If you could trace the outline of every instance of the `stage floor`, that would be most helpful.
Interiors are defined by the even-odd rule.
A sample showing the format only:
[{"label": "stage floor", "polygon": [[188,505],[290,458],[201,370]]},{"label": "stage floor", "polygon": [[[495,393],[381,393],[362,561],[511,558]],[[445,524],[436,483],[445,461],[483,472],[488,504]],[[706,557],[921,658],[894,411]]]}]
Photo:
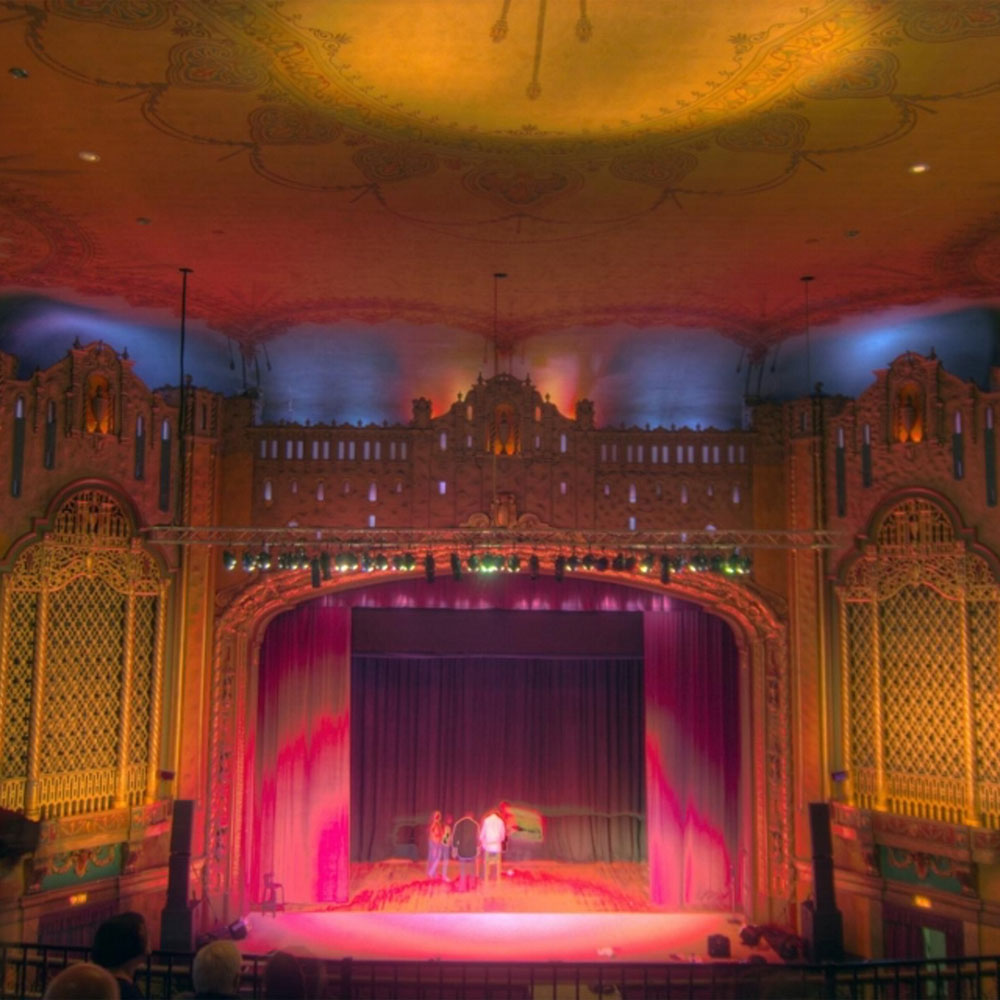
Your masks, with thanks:
[{"label": "stage floor", "polygon": [[772,962],[778,959],[765,944],[749,949],[738,940],[743,916],[729,913],[669,913],[650,903],[644,864],[573,864],[533,861],[507,865],[500,884],[480,885],[469,893],[458,892],[452,883],[426,877],[424,864],[397,860],[377,864],[352,866],[352,895],[347,904],[288,904],[278,914],[254,912],[249,916],[250,936],[240,945],[244,951],[262,954],[278,948],[309,953],[318,957],[401,960],[426,959],[481,961],[621,961],[644,962],[708,960],[708,935],[721,934],[729,938],[733,960],[740,961],[755,955]]}]

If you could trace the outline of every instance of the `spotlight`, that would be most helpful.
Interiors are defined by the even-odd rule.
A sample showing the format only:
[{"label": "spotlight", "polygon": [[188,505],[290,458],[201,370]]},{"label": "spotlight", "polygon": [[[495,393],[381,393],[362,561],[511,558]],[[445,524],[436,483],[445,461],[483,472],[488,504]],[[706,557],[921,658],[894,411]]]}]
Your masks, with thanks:
[{"label": "spotlight", "polygon": [[243,918],[239,918],[230,924],[226,928],[229,935],[233,940],[242,940],[247,937],[249,928],[247,923]]},{"label": "spotlight", "polygon": [[461,579],[462,572],[461,565],[461,559],[457,553],[453,552],[450,557],[450,563],[452,575],[455,580]]},{"label": "spotlight", "polygon": [[379,571],[384,571],[388,569],[389,565],[389,560],[384,554],[380,553],[375,556],[373,563],[375,569]]},{"label": "spotlight", "polygon": [[434,556],[430,553],[425,554],[424,565],[425,575],[427,582],[433,583],[435,579],[435,561]]},{"label": "spotlight", "polygon": [[573,553],[566,561],[566,568],[571,571],[575,571],[579,568],[580,562],[577,556]]},{"label": "spotlight", "polygon": [[613,570],[617,572],[622,572],[625,568],[625,559],[623,554],[619,552],[612,561],[611,565]]},{"label": "spotlight", "polygon": [[651,552],[647,552],[639,564],[639,568],[642,573],[648,574],[653,570],[655,563],[655,555]]},{"label": "spotlight", "polygon": [[257,558],[257,565],[262,570],[270,570],[272,567],[272,561],[270,553],[266,550],[262,550]]},{"label": "spotlight", "polygon": [[224,568],[228,571],[232,571],[236,569],[238,563],[235,555],[230,550],[226,550],[223,552],[222,559]]},{"label": "spotlight", "polygon": [[510,572],[518,572],[520,569],[520,559],[518,555],[514,554],[509,557],[508,562],[508,568]]},{"label": "spotlight", "polygon": [[533,580],[537,580],[540,574],[540,560],[536,554],[532,554],[529,560],[529,566],[530,578]]},{"label": "spotlight", "polygon": [[665,554],[660,556],[660,582],[664,584],[669,584],[671,573],[671,565],[669,557]]},{"label": "spotlight", "polygon": [[593,570],[595,563],[595,558],[592,553],[588,552],[583,556],[582,563],[583,569],[588,570]]},{"label": "spotlight", "polygon": [[631,573],[635,571],[636,565],[636,557],[631,555],[625,559],[624,567],[626,572]]},{"label": "spotlight", "polygon": [[478,557],[474,553],[468,557],[467,561],[467,565],[470,571],[476,572],[479,568],[479,561]]},{"label": "spotlight", "polygon": [[252,572],[256,566],[256,561],[254,556],[248,552],[244,552],[242,559],[242,567],[245,572]]},{"label": "spotlight", "polygon": [[321,553],[319,560],[323,580],[329,580],[332,578],[331,565],[331,558],[328,552],[325,551]]},{"label": "spotlight", "polygon": [[320,559],[317,557],[313,557],[309,563],[310,568],[311,584],[312,588],[319,588],[321,585],[321,570]]}]

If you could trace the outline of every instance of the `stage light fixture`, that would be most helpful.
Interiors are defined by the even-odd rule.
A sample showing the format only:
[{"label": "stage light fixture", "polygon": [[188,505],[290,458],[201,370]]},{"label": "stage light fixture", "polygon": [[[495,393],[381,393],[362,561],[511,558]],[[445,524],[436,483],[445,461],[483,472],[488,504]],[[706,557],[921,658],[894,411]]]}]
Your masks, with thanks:
[{"label": "stage light fixture", "polygon": [[532,554],[529,560],[529,564],[530,578],[533,580],[537,580],[540,574],[540,562],[539,558],[536,554]]},{"label": "stage light fixture", "polygon": [[480,565],[479,559],[475,554],[471,554],[467,560],[467,565],[469,570],[474,572],[478,570]]},{"label": "stage light fixture", "polygon": [[595,562],[595,567],[598,572],[606,572],[609,567],[609,559],[605,556],[600,556]]},{"label": "stage light fixture", "polygon": [[592,553],[588,552],[584,556],[582,560],[582,567],[587,571],[594,569],[595,559]]},{"label": "stage light fixture", "polygon": [[611,565],[613,570],[617,572],[622,572],[625,568],[625,559],[623,553],[619,552],[612,561]]},{"label": "stage light fixture", "polygon": [[379,553],[374,558],[373,562],[374,568],[378,571],[384,571],[388,569],[389,565],[389,561],[386,555]]},{"label": "stage light fixture", "polygon": [[671,571],[671,562],[669,556],[663,553],[660,557],[660,582],[667,585],[670,581]]},{"label": "stage light fixture", "polygon": [[242,558],[242,567],[245,572],[252,572],[256,566],[256,561],[254,556],[248,552],[244,552]]},{"label": "stage light fixture", "polygon": [[450,563],[452,575],[455,580],[461,579],[462,572],[460,556],[454,552],[450,556]]},{"label": "stage light fixture", "polygon": [[554,569],[554,577],[557,582],[562,582],[563,580],[566,567],[566,558],[561,555],[556,557]]},{"label": "stage light fixture", "polygon": [[636,564],[636,557],[629,555],[625,560],[625,571],[629,573],[635,572]]},{"label": "stage light fixture", "polygon": [[427,582],[433,583],[435,579],[435,561],[434,556],[430,553],[426,553],[424,560],[424,569]]},{"label": "stage light fixture", "polygon": [[639,568],[642,573],[648,574],[652,571],[655,565],[655,555],[651,552],[647,552],[643,557],[639,564]]},{"label": "stage light fixture", "polygon": [[270,553],[266,550],[262,550],[257,557],[257,565],[262,570],[270,570],[272,567],[272,561]]},{"label": "stage light fixture", "polygon": [[236,557],[230,550],[226,550],[223,552],[222,559],[224,568],[228,571],[232,571],[236,569],[238,562]]},{"label": "stage light fixture", "polygon": [[318,589],[321,585],[321,567],[319,557],[314,557],[309,561],[310,570],[311,586]]},{"label": "stage light fixture", "polygon": [[321,572],[323,580],[330,580],[332,577],[332,564],[331,557],[328,552],[324,551],[320,555],[319,559]]},{"label": "stage light fixture", "polygon": [[509,557],[507,567],[510,572],[519,572],[520,568],[520,556],[514,554]]},{"label": "stage light fixture", "polygon": [[249,928],[248,924],[243,918],[239,918],[227,926],[227,931],[230,937],[234,940],[242,940],[247,937]]},{"label": "stage light fixture", "polygon": [[580,561],[574,553],[565,562],[566,569],[572,572],[577,570],[580,565]]}]

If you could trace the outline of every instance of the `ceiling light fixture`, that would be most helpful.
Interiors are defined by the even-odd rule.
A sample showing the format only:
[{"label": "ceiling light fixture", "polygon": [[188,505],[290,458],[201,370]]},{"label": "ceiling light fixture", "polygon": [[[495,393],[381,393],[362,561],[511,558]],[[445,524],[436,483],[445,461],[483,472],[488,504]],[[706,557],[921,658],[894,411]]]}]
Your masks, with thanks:
[{"label": "ceiling light fixture", "polygon": [[913,164],[908,167],[908,171],[912,174],[922,174],[928,172],[930,168],[928,164],[923,162],[919,162]]},{"label": "ceiling light fixture", "polygon": [[83,150],[78,153],[78,158],[84,162],[93,163],[99,162],[101,158],[99,154],[93,151]]},{"label": "ceiling light fixture", "polygon": [[17,79],[26,79],[29,75],[28,71],[21,67],[17,66],[12,66],[8,71],[11,76]]}]

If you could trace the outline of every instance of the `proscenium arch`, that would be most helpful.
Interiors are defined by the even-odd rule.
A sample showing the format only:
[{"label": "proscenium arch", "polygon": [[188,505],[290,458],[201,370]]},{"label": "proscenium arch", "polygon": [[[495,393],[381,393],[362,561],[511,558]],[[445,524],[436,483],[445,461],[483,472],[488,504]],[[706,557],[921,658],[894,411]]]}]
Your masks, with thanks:
[{"label": "proscenium arch", "polygon": [[[668,583],[631,573],[611,571],[587,574],[589,579],[688,601],[721,618],[731,627],[739,653],[741,719],[744,735],[743,767],[750,787],[744,789],[742,839],[751,854],[743,901],[755,921],[789,919],[792,905],[790,738],[790,689],[786,626],[773,606],[751,585],[720,574],[683,572],[673,575]],[[421,561],[409,571],[340,572],[314,587],[308,571],[256,573],[216,617],[212,671],[211,734],[208,806],[208,889],[228,915],[243,913],[248,902],[243,875],[246,863],[243,824],[248,734],[257,705],[257,676],[259,653],[266,628],[277,615],[325,595],[426,578]],[[524,544],[505,554],[517,554],[525,566],[531,555],[545,556],[543,576],[552,576],[549,554]],[[448,566],[453,547],[442,544],[426,549],[439,566]],[[567,575],[565,586],[572,587],[572,577]]]}]

